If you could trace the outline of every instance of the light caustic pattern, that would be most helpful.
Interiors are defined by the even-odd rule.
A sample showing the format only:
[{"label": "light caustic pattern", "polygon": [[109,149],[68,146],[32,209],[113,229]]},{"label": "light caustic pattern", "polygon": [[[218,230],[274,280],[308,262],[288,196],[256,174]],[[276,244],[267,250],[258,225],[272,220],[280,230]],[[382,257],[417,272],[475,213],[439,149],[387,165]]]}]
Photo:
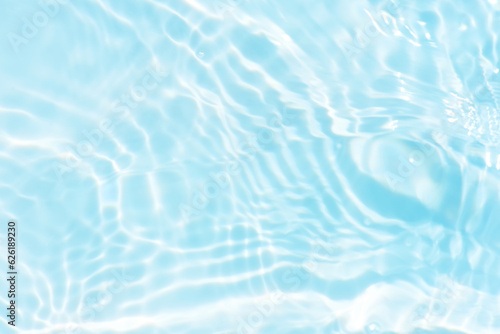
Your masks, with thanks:
[{"label": "light caustic pattern", "polygon": [[500,8],[496,1],[259,1],[231,0],[59,1],[3,2],[1,14],[0,146],[0,210],[3,222],[15,218],[19,227],[19,324],[14,329],[2,320],[2,333],[444,333],[496,333],[500,332],[499,181],[500,163],[499,140],[500,92],[499,55]]}]

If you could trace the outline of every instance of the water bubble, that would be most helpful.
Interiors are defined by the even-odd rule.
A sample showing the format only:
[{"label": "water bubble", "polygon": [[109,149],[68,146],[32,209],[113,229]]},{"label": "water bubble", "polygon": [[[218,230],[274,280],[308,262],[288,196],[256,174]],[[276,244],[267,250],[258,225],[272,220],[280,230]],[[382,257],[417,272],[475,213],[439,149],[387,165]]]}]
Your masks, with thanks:
[{"label": "water bubble", "polygon": [[407,247],[411,247],[416,245],[417,241],[415,236],[410,236],[405,239],[405,244]]},{"label": "water bubble", "polygon": [[380,332],[380,326],[376,323],[371,323],[366,327],[366,331],[364,331],[368,334],[379,334]]},{"label": "water bubble", "polygon": [[427,315],[429,310],[427,305],[423,304],[419,305],[413,312],[413,319],[414,321],[418,321],[424,319]]},{"label": "water bubble", "polygon": [[441,317],[442,316],[446,313],[446,306],[441,302],[437,302],[433,305],[432,310],[433,315]]},{"label": "water bubble", "polygon": [[199,58],[203,58],[205,54],[205,53],[201,51],[197,53],[197,54]]}]

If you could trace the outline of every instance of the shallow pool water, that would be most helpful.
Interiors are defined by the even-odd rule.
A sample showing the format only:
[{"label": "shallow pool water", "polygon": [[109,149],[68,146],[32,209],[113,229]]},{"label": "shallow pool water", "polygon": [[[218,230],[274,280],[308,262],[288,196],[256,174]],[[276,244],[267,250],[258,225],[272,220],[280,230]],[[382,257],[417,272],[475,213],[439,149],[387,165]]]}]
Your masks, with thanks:
[{"label": "shallow pool water", "polygon": [[[1,333],[100,333],[113,334],[214,333],[218,334],[281,333],[375,334],[408,333],[500,333],[500,148],[500,91],[499,52],[500,5],[496,0],[390,1],[336,1],[196,0],[90,1],[44,0],[0,3],[0,210],[1,276],[8,277],[8,221],[16,222],[16,327],[2,314]],[[9,305],[8,286],[2,278],[1,305]]]}]

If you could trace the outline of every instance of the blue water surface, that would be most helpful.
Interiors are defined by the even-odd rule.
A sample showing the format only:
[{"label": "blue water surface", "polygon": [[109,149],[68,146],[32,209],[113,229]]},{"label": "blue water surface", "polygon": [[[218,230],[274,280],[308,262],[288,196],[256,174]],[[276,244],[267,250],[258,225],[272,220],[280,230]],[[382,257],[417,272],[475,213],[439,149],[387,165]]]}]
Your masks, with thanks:
[{"label": "blue water surface", "polygon": [[[416,333],[479,334],[500,333],[500,149],[500,85],[499,58],[500,5],[497,0],[385,1],[178,0],[4,1],[0,1],[0,161],[1,273],[7,274],[7,221],[17,222],[17,320],[14,328],[2,314],[0,333],[207,334],[291,333],[368,334]],[[0,301],[8,306],[6,279],[2,279]]]}]

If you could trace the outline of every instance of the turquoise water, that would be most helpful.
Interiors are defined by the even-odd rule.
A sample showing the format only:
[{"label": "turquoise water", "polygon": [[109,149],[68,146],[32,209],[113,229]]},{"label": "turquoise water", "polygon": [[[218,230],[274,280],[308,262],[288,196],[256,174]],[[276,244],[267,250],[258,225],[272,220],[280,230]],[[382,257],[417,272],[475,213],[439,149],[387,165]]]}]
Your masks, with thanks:
[{"label": "turquoise water", "polygon": [[[0,1],[0,74],[0,200],[2,277],[7,276],[7,221],[17,223],[17,320],[14,328],[3,313],[0,333],[215,333],[219,334],[276,333],[380,334],[399,333],[500,333],[499,119],[500,97],[499,52],[500,4],[495,1],[264,1],[231,0],[55,1]],[[2,278],[0,300],[8,306],[6,279]]]}]

